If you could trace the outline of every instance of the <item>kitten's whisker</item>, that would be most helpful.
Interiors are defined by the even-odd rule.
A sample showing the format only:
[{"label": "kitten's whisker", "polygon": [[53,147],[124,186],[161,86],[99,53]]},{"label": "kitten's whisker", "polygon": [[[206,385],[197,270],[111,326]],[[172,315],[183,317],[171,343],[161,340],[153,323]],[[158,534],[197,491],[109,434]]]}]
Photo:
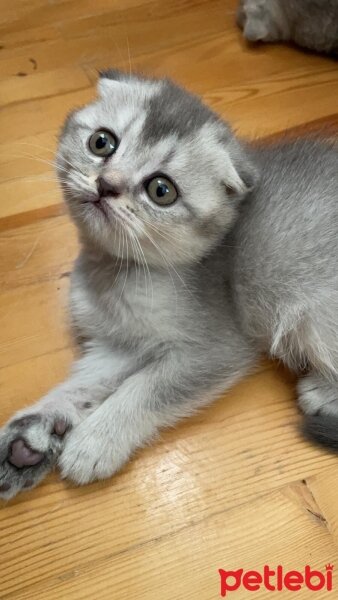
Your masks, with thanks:
[{"label": "kitten's whisker", "polygon": [[114,280],[113,285],[113,287],[118,280],[122,267],[122,266],[124,259],[123,257],[124,253],[124,246],[125,242],[124,237],[124,232],[123,227],[121,227],[122,239],[122,252],[120,255],[120,246],[119,248],[120,262],[118,271]]},{"label": "kitten's whisker", "polygon": [[[156,243],[151,237],[149,233],[147,233],[142,227],[142,234],[146,236],[147,238],[160,254],[164,260],[167,267],[170,266],[171,266],[171,264],[166,258],[164,254],[160,248]],[[172,281],[173,287],[174,285],[175,292],[177,295],[175,284],[169,269],[167,268],[169,275]]]},{"label": "kitten's whisker", "polygon": [[129,38],[127,34],[126,33],[127,45],[128,52],[129,68],[129,75],[133,74],[132,73],[132,69],[131,58],[130,49]]},{"label": "kitten's whisker", "polygon": [[[57,167],[60,169],[67,170],[57,164],[57,158],[50,161],[48,159],[44,159],[40,157],[36,157],[32,155],[27,155],[26,157],[43,162],[47,164],[49,164],[55,168]],[[16,142],[20,145],[26,145],[44,150],[46,150],[54,155],[55,155],[55,149],[49,149],[41,145],[24,142]],[[81,171],[76,167],[67,159],[63,156],[62,155],[61,160],[65,162],[70,166],[75,169]]]},{"label": "kitten's whisker", "polygon": [[139,243],[136,235],[134,231],[129,231],[133,245],[133,247],[135,250],[136,256],[134,253],[135,259],[136,278],[137,276],[136,284],[136,288],[138,283],[138,279],[140,276],[140,272],[141,266],[142,266],[144,274],[145,286],[146,297],[148,297],[148,285],[147,278],[148,276],[146,270],[145,271],[144,261],[142,257],[141,253],[139,249]]},{"label": "kitten's whisker", "polygon": [[[146,234],[148,238],[154,246],[160,253],[165,262],[169,268],[170,269],[171,268],[179,279],[184,287],[190,295],[192,295],[191,291],[190,291],[185,282],[174,266],[167,258],[164,254],[159,246],[154,241],[149,234],[150,233],[146,233]],[[176,290],[176,285],[175,287],[175,292]],[[169,273],[170,275],[170,271],[168,271]]]},{"label": "kitten's whisker", "polygon": [[[136,235],[135,241],[136,241],[140,251],[141,255],[143,258],[142,263],[143,261],[143,267],[145,274],[145,281],[147,281],[146,272],[147,270],[147,273],[151,287],[152,299],[152,303],[151,305],[153,309],[153,284],[151,274],[145,255],[142,247],[139,240],[138,239]],[[148,287],[146,283],[146,295],[148,299]]]},{"label": "kitten's whisker", "polygon": [[46,164],[55,168],[55,163],[52,162],[46,159],[40,158],[42,157],[38,157],[25,153],[21,153],[16,155],[17,157],[26,159],[33,160]]},{"label": "kitten's whisker", "polygon": [[41,178],[37,176],[36,178],[27,178],[26,176],[22,176],[22,177],[19,176],[17,177],[7,179],[3,179],[2,182],[17,182],[21,181],[25,183],[37,183],[35,184],[42,183],[49,183],[51,182],[57,185],[59,180],[55,179],[49,179]]},{"label": "kitten's whisker", "polygon": [[[146,267],[148,273],[151,286],[152,299],[151,308],[153,308],[153,295],[154,297],[153,288],[153,284],[150,270],[142,247],[139,240],[136,235],[135,241],[136,240],[144,260],[144,263]],[[134,214],[134,223],[135,227],[139,227],[138,228],[141,233],[143,229],[140,225],[140,221]]]},{"label": "kitten's whisker", "polygon": [[161,255],[163,260],[164,260],[164,264],[171,280],[175,292],[176,304],[176,311],[177,309],[177,304],[178,298],[176,285],[172,275],[170,271],[170,264],[161,250],[151,237],[148,232],[144,232],[144,234],[149,240],[160,254]]},{"label": "kitten's whisker", "polygon": [[116,247],[116,242],[117,228],[115,223],[114,230],[114,242],[113,246],[115,250]]},{"label": "kitten's whisker", "polygon": [[56,198],[59,200],[58,204],[62,205],[62,196],[60,196],[60,194],[56,189],[54,190],[50,190],[29,196],[30,197],[35,199],[42,198],[47,196],[51,198],[52,199]]},{"label": "kitten's whisker", "polygon": [[145,291],[146,297],[148,300],[148,274],[145,266],[145,262],[141,252],[140,245],[136,235],[134,233],[134,241],[137,252],[137,256],[139,261],[140,267],[142,266],[144,278],[145,286]]},{"label": "kitten's whisker", "polygon": [[118,53],[120,57],[120,60],[123,66],[123,70],[127,71],[126,70],[126,62],[125,58],[124,58],[120,48],[116,41],[115,42],[115,46]]},{"label": "kitten's whisker", "polygon": [[[118,211],[116,215],[118,219],[121,218],[122,220],[123,227],[127,228],[126,229],[128,234],[132,232],[135,233],[135,241],[139,248],[141,255],[143,258],[141,262],[145,276],[146,291],[146,295],[148,298],[148,293],[147,274],[148,272],[152,291],[152,299],[153,297],[153,288],[151,276],[147,261],[142,248],[136,235],[137,231],[134,232],[132,228],[136,228],[136,224],[139,227],[136,223],[137,219],[133,214],[133,219],[130,223],[126,224],[122,216],[120,216]],[[144,265],[146,265],[147,273],[146,273]]]},{"label": "kitten's whisker", "polygon": [[[159,229],[151,222],[146,219],[142,216],[140,219],[142,222],[152,228],[157,234],[158,235],[164,239],[166,239],[169,243],[173,243],[176,247],[178,240],[178,238],[167,233],[168,232],[165,233]],[[194,257],[193,256],[183,251],[181,251],[182,255],[185,256],[190,259]]]},{"label": "kitten's whisker", "polygon": [[134,235],[132,231],[128,231],[129,235],[133,254],[133,258],[135,267],[135,294],[137,297],[138,287],[138,282],[139,272],[140,266],[138,262],[138,258],[137,252],[135,252],[136,248],[135,246]]},{"label": "kitten's whisker", "polygon": [[[46,164],[53,167],[53,171],[55,172],[56,167],[56,163],[43,158],[34,156],[29,154],[21,153],[20,155],[16,155],[18,156],[25,159],[32,160]],[[60,165],[59,164],[58,168],[63,171],[67,173],[68,173],[67,169],[66,169]]]},{"label": "kitten's whisker", "polygon": [[20,145],[24,145],[33,147],[41,149],[51,153],[54,155],[55,153],[55,148],[48,148],[39,144],[34,144],[30,142],[21,142],[17,141],[16,144]]},{"label": "kitten's whisker", "polygon": [[[142,265],[144,273],[146,288],[146,296],[148,296],[148,286],[147,281],[148,273],[145,268],[146,261],[145,258],[143,251],[139,243],[139,241],[135,233],[133,231],[134,240],[138,249],[138,255],[140,258],[140,264]],[[150,277],[150,273],[149,271],[149,275]]]},{"label": "kitten's whisker", "polygon": [[58,160],[61,161],[63,161],[70,166],[71,169],[84,175],[87,179],[88,175],[82,171],[79,167],[67,159],[63,156],[62,155],[60,159],[57,158],[55,163],[55,167],[58,168],[63,168],[64,170],[64,167],[59,164]]},{"label": "kitten's whisker", "polygon": [[[153,229],[156,234],[164,239],[170,243],[176,246],[177,244],[178,239],[173,236],[168,237],[170,236],[166,234],[165,234],[161,231],[154,225],[153,224],[142,217],[141,219],[143,223],[147,225],[152,229]],[[179,250],[183,257],[184,256],[189,259],[193,259],[193,256],[189,254],[182,250]]]},{"label": "kitten's whisker", "polygon": [[127,265],[126,274],[122,290],[121,295],[122,296],[125,289],[128,278],[129,270],[129,246],[128,239],[129,233],[128,235],[128,230],[126,227],[125,231],[126,235],[126,241]]},{"label": "kitten's whisker", "polygon": [[[114,267],[114,270],[116,270],[120,257],[120,253],[121,235],[121,225],[119,221],[117,221],[118,229],[117,234],[118,232],[118,250]],[[116,276],[114,282],[114,284],[116,280]]]},{"label": "kitten's whisker", "polygon": [[[34,156],[26,153],[21,153],[21,157],[31,160],[34,160],[41,163],[46,164],[52,167],[54,171],[57,169],[62,171],[68,174],[70,169],[67,170],[56,158],[56,161],[52,161],[39,157]],[[82,175],[87,179],[88,177],[80,168],[72,163],[63,156],[60,161],[63,161],[70,166],[73,171]]]},{"label": "kitten's whisker", "polygon": [[89,74],[93,75],[96,82],[99,78],[99,70],[95,67],[90,64],[91,63],[86,61],[85,68],[86,72]]}]

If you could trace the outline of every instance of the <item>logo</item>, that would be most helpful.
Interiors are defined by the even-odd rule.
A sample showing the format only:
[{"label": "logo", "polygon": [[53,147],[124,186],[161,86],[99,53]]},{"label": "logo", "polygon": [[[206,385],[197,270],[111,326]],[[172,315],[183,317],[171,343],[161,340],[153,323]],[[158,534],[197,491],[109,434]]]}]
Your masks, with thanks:
[{"label": "logo", "polygon": [[285,590],[294,591],[298,591],[305,588],[314,592],[322,590],[332,591],[333,585],[333,565],[327,564],[324,572],[312,569],[309,565],[306,565],[303,572],[294,570],[288,571],[284,571],[283,566],[279,565],[273,570],[267,565],[264,566],[262,572],[251,570],[245,571],[242,569],[227,571],[219,568],[220,582],[220,596],[225,597],[229,596],[231,592],[243,588],[249,591],[258,591],[262,589],[270,591],[281,591]]}]

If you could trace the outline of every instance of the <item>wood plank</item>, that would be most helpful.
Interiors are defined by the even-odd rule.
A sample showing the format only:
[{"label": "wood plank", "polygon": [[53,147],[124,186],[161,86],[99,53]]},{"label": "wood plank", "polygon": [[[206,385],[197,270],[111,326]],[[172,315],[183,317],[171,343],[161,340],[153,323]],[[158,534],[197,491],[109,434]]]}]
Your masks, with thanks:
[{"label": "wood plank", "polygon": [[[4,600],[12,598],[27,600],[34,596],[34,600],[57,600],[61,597],[82,600],[91,596],[109,600],[113,597],[125,600],[129,597],[170,600],[174,598],[189,600],[200,598],[211,600],[220,596],[218,569],[262,570],[263,565],[267,564],[272,568],[281,563],[286,570],[303,570],[306,563],[325,572],[325,565],[338,555],[329,532],[315,523],[295,504],[290,501],[279,491],[262,498],[251,504],[247,503],[230,511],[225,507],[220,512],[212,514],[201,522],[164,535],[159,535],[147,544],[137,544],[127,552],[119,553],[114,543],[106,548],[106,556],[101,560],[94,557],[81,567],[76,569],[68,568],[63,577],[53,577],[46,581],[36,582],[33,571],[29,588],[13,593],[5,593]],[[243,588],[233,596],[241,600],[247,599],[249,593]],[[309,600],[309,589],[304,589],[296,594],[303,600]],[[78,537],[78,547],[85,543],[86,527]],[[271,591],[262,589],[259,593],[259,598],[271,598]],[[324,590],[315,594],[320,599],[326,598],[328,592]],[[175,496],[172,496],[172,511],[176,511]],[[107,542],[103,529],[101,546]],[[287,597],[288,591],[278,594],[283,598]],[[14,580],[8,590],[16,588]],[[70,537],[65,535],[64,545]],[[95,527],[96,514],[92,518]]]},{"label": "wood plank", "polygon": [[68,216],[59,216],[54,218],[47,219],[43,222],[37,221],[32,224],[4,232],[0,237],[0,290],[3,292],[19,286],[28,286],[46,281],[57,280],[69,274],[78,250],[77,238],[74,225],[69,220]]},{"label": "wood plank", "polygon": [[[76,231],[66,215],[53,167],[58,131],[68,111],[94,99],[97,70],[110,66],[140,69],[149,74],[169,75],[199,94],[235,126],[242,135],[273,140],[287,128],[290,136],[312,130],[325,131],[331,136],[337,133],[338,68],[333,60],[280,45],[248,46],[233,23],[237,0],[98,0],[22,1],[2,6],[0,17],[0,195],[0,417],[3,424],[16,410],[35,401],[66,376],[76,351],[68,331],[66,309],[70,270],[78,249]],[[81,600],[85,598],[155,600],[210,600],[219,597],[219,568],[261,569],[263,564],[280,564],[291,569],[303,569],[306,562],[322,571],[327,562],[337,564],[337,458],[303,440],[299,428],[300,418],[295,401],[295,378],[279,366],[264,360],[258,369],[208,409],[172,430],[164,431],[156,444],[139,452],[133,461],[111,480],[77,488],[52,474],[37,488],[1,505],[0,600]],[[244,590],[232,593],[234,598],[246,600],[248,595]],[[303,589],[296,597],[307,600],[309,592]],[[257,598],[268,599],[271,594],[261,590]],[[316,599],[326,599],[327,593],[317,592]]]},{"label": "wood plank", "polygon": [[[8,526],[11,533],[11,547],[7,546],[4,561],[0,567],[0,580],[4,590],[30,585],[35,577],[34,564],[39,564],[39,578],[59,577],[65,570],[79,569],[90,561],[103,559],[114,547],[114,553],[121,553],[152,540],[159,530],[163,536],[172,535],[183,526],[188,527],[215,514],[248,503],[272,490],[282,487],[288,483],[319,472],[331,461],[325,452],[313,448],[300,437],[296,427],[297,417],[290,385],[285,382],[285,373],[268,368],[247,379],[209,410],[172,431],[163,433],[161,443],[140,453],[113,481],[93,484],[81,489],[63,485],[50,478],[39,488],[13,501],[1,511],[2,528]],[[90,518],[93,502],[102,506],[90,528],[90,547],[86,543],[86,524]],[[39,525],[24,546],[19,545],[22,526],[25,530],[39,518]],[[20,513],[20,527],[17,523],[17,511],[24,500],[26,514]],[[107,528],[107,514],[115,515]],[[19,383],[15,386],[17,397],[21,398]],[[66,544],[64,528],[57,523],[67,523]],[[29,372],[28,363],[22,367],[25,373]],[[21,364],[16,368],[20,381]],[[51,532],[46,532],[47,521]],[[271,435],[271,422],[275,427]]]},{"label": "wood plank", "polygon": [[83,70],[79,68],[61,68],[40,73],[36,71],[28,76],[25,71],[19,71],[16,77],[12,77],[4,78],[0,83],[0,95],[3,106],[14,104],[38,98],[58,95],[67,92],[87,88],[90,83]]},{"label": "wood plank", "polygon": [[65,346],[66,332],[66,314],[68,281],[65,277],[58,280],[39,283],[0,293],[1,312],[0,317],[0,329],[2,333],[0,344],[0,368],[6,366],[15,364],[30,357],[35,357]]}]

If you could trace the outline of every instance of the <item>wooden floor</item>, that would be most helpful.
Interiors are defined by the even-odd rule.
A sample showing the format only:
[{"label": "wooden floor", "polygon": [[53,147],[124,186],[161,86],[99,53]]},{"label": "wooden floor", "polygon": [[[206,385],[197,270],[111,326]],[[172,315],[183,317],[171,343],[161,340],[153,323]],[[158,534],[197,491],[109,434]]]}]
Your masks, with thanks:
[{"label": "wooden floor", "polygon": [[[164,432],[158,444],[145,450],[114,479],[79,489],[51,475],[39,488],[1,505],[0,600],[83,600],[213,600],[220,597],[218,569],[261,569],[265,564],[300,570],[307,564],[322,571],[328,562],[337,564],[338,514],[338,458],[310,445],[300,437],[293,375],[269,362],[204,413],[173,430]],[[0,114],[0,332],[0,415],[2,423],[18,408],[34,401],[66,375],[73,353],[67,330],[65,307],[71,266],[77,251],[75,231],[64,211],[51,164],[58,130],[68,110],[93,98],[96,69],[108,66],[140,68],[149,73],[170,75],[196,92],[231,121],[241,134],[262,137],[313,122],[337,124],[338,100],[338,64],[331,60],[282,46],[248,48],[234,25],[235,0],[8,0],[2,3],[0,18],[0,93],[2,110]],[[271,598],[266,590],[251,595],[243,589],[228,595],[234,598]],[[303,590],[292,598],[326,598],[328,593]],[[280,592],[276,597],[289,598],[290,592]]]}]

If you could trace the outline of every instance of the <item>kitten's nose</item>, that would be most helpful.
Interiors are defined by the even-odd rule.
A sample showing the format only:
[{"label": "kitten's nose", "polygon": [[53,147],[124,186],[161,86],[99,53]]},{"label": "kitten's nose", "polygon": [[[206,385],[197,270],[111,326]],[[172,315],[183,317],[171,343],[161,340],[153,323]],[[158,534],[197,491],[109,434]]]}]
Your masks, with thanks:
[{"label": "kitten's nose", "polygon": [[123,185],[119,183],[119,184],[112,183],[108,181],[103,177],[98,177],[96,181],[98,192],[101,197],[106,197],[108,196],[117,197],[121,195],[124,189]]}]

